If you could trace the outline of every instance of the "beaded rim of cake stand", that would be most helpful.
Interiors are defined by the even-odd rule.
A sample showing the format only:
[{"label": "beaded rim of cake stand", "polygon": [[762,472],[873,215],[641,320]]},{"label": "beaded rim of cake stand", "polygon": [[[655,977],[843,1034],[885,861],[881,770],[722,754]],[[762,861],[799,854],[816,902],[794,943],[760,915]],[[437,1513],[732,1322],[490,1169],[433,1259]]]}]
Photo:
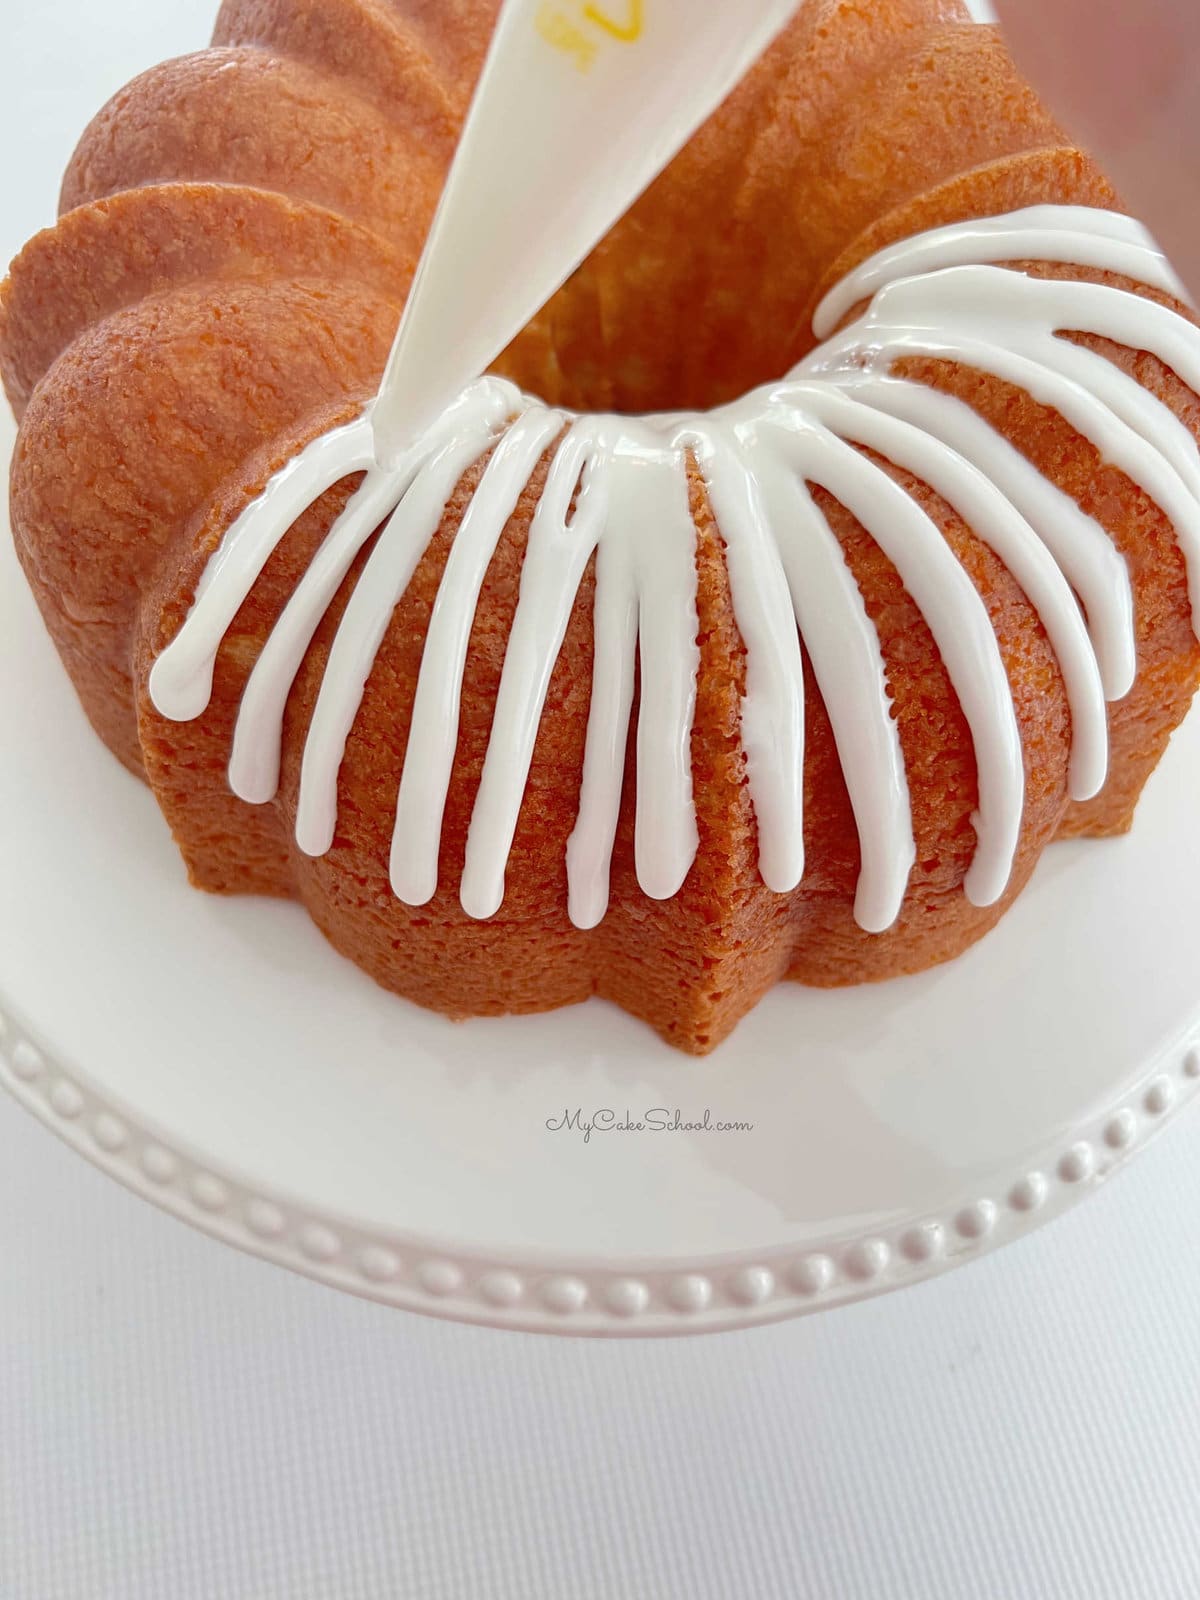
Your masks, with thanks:
[{"label": "beaded rim of cake stand", "polygon": [[936,1213],[912,1215],[888,1229],[865,1234],[837,1233],[811,1245],[638,1267],[577,1265],[549,1256],[505,1260],[500,1255],[434,1248],[411,1235],[373,1230],[251,1185],[199,1160],[126,1112],[53,1055],[0,1002],[0,1083],[34,1116],[100,1169],[155,1205],[231,1245],[344,1291],[410,1311],[527,1332],[648,1336],[737,1329],[829,1308],[927,1279],[1026,1233],[1093,1190],[1116,1171],[1178,1112],[1200,1097],[1200,1035],[1194,1031],[1170,1048],[1116,1100],[1040,1152],[1040,1158]]}]

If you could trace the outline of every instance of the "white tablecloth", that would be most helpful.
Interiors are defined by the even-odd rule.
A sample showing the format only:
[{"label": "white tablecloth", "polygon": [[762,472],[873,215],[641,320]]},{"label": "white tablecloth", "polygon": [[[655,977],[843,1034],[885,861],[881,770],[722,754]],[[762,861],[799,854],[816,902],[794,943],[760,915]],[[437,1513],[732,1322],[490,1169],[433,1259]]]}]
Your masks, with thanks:
[{"label": "white tablecloth", "polygon": [[[1187,1119],[1080,1211],[1026,1242],[923,1288],[816,1319],[719,1339],[611,1344],[502,1335],[425,1321],[349,1300],[232,1253],[149,1209],[85,1166],[8,1102],[0,1103],[0,1600],[725,1600],[1195,1600],[1200,1590],[1200,1128]],[[41,0],[0,23],[0,143],[5,171],[0,256],[49,219],[58,178],[82,121],[135,69],[204,41],[212,0]]]}]

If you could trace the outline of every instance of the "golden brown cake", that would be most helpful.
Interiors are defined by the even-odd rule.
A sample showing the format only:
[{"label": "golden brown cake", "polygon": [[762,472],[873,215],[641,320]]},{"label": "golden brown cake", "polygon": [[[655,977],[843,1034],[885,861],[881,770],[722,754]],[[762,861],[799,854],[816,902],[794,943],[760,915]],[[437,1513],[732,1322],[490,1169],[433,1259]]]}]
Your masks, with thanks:
[{"label": "golden brown cake", "polygon": [[[549,1009],[601,994],[643,1018],[682,1050],[709,1051],[776,981],[838,986],[914,972],[957,955],[996,923],[1055,837],[1121,832],[1200,679],[1188,559],[1200,517],[1195,322],[1179,290],[1086,156],[1072,147],[1016,74],[995,31],[972,24],[955,0],[809,0],[784,36],[499,362],[483,443],[449,483],[373,650],[343,745],[312,730],[386,536],[364,536],[286,680],[276,783],[250,804],[231,789],[230,756],[251,677],[342,513],[364,503],[363,461],[317,492],[256,569],[220,633],[210,696],[188,709],[151,690],[152,671],[201,616],[214,558],[321,441],[347,439],[374,393],[489,37],[497,0],[225,0],[210,49],[144,73],[86,131],[64,180],[60,221],[25,247],[0,292],[0,367],[21,428],[12,467],[12,521],[21,563],[93,727],[117,757],[151,785],[198,888],[296,897],[336,948],[396,993],[456,1017]],[[519,605],[538,624],[530,535],[573,439],[582,453],[556,534],[582,529],[588,493],[612,492],[566,595],[561,649],[550,628],[511,848],[481,778],[511,792],[501,680],[520,671],[510,640]],[[444,797],[406,758],[430,632],[458,534],[500,502],[489,466],[521,425],[537,453],[503,511],[472,610]],[[609,832],[580,823],[581,792],[602,769],[588,742],[615,681],[597,664],[598,596],[626,579],[641,598],[640,671]],[[401,819],[445,798],[427,889],[408,894]],[[335,792],[325,825],[304,821],[303,768],[324,762]],[[576,421],[577,413],[706,412],[717,417],[640,426]],[[650,601],[683,515],[688,579]],[[696,659],[677,673],[650,652],[677,635]],[[653,468],[656,501],[630,500],[635,465]],[[675,713],[644,709],[675,682]],[[684,760],[654,765],[660,732]],[[468,868],[473,818],[482,867]],[[501,905],[480,886],[501,873]]]}]

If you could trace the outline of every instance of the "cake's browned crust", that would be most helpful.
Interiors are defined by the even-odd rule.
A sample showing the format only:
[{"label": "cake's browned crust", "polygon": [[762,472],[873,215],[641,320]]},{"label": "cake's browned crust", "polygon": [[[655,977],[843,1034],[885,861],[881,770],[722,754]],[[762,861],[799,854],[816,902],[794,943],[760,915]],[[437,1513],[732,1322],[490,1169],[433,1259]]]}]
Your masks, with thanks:
[{"label": "cake's browned crust", "polygon": [[340,286],[328,280],[248,280],[191,282],[117,312],[78,336],[34,391],[13,454],[11,506],[17,550],[50,630],[97,732],[133,771],[143,767],[135,715],[132,645],[144,590],[159,571],[170,570],[198,507],[236,474],[264,439],[273,439],[319,395],[360,389],[375,378],[393,328],[392,306],[357,285]]},{"label": "cake's browned crust", "polygon": [[20,419],[37,382],[80,335],[109,317],[184,286],[296,280],[316,285],[358,284],[391,305],[399,285],[407,284],[417,263],[389,247],[379,235],[326,208],[244,185],[175,183],[129,190],[71,212],[54,228],[35,236],[16,261],[0,302],[6,335],[0,348],[0,372],[13,410]]},{"label": "cake's browned crust", "polygon": [[[1006,568],[929,488],[884,462],[941,529],[986,602],[1010,678],[1026,763],[1026,807],[1016,867],[1003,903],[979,910],[962,893],[975,842],[976,770],[969,731],[929,631],[891,564],[846,509],[816,490],[879,633],[912,795],[917,860],[898,923],[868,936],[852,920],[859,842],[817,683],[807,674],[806,878],[791,896],[762,885],[739,726],[745,653],[733,619],[720,530],[693,468],[701,661],[692,748],[700,850],[682,891],[667,903],[648,900],[635,883],[631,751],[605,921],[584,933],[566,917],[565,847],[576,809],[592,671],[591,572],[585,576],[554,671],[498,916],[480,925],[457,904],[464,850],[542,467],[523,496],[492,560],[473,628],[435,899],[419,909],[398,902],[387,881],[390,832],[426,628],[444,563],[483,462],[464,476],[391,624],[347,746],[334,848],[312,861],[293,842],[301,750],[334,631],[367,554],[353,568],[308,652],[286,711],[280,796],[255,808],[232,797],[225,773],[238,698],[270,629],[354,482],[330,490],[287,534],[224,641],[207,714],[182,726],[159,717],[145,692],[150,663],[184,618],[203,567],[226,527],[278,466],[324,429],[353,415],[373,392],[495,13],[495,0],[226,0],[214,48],[139,77],[88,128],[63,185],[64,217],[22,253],[0,295],[0,368],[22,426],[13,466],[12,507],[19,557],[97,733],[155,792],[199,887],[297,897],[334,945],[388,988],[454,1016],[541,1010],[605,994],[688,1051],[709,1050],[779,978],[833,986],[915,971],[958,954],[995,923],[1055,836],[1120,831],[1200,679],[1181,554],[1164,514],[1057,415],[1010,386],[946,362],[911,362],[905,375],[961,396],[1104,525],[1127,558],[1135,592],[1139,674],[1133,693],[1111,709],[1112,776],[1096,801],[1072,806],[1065,787],[1071,725],[1058,666],[1040,621]],[[560,405],[644,408],[708,405],[781,373],[811,345],[811,311],[826,288],[876,249],[923,228],[1036,203],[1116,205],[1110,186],[1037,105],[991,30],[966,25],[960,5],[939,0],[810,0],[779,44],[499,363],[515,379]],[[1163,399],[1200,438],[1200,401],[1154,358],[1087,340]]]},{"label": "cake's browned crust", "polygon": [[[173,176],[202,176],[208,181],[270,191],[336,211],[412,252],[426,230],[444,164],[411,127],[401,125],[345,81],[299,61],[245,46],[212,49],[162,63],[133,81],[89,124],[67,168],[60,199],[60,213]],[[216,218],[210,231],[218,236],[224,231]]]}]

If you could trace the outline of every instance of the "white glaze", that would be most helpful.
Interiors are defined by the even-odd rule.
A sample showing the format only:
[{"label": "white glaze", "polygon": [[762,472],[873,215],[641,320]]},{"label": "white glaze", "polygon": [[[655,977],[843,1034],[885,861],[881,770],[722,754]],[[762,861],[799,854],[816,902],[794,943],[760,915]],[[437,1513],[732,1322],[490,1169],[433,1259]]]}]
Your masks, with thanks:
[{"label": "white glaze", "polygon": [[866,261],[823,301],[814,325],[826,335],[852,307],[870,299],[862,318],[832,336],[787,379],[706,417],[572,418],[537,405],[498,379],[476,383],[392,473],[373,464],[369,414],[312,442],[230,527],[202,577],[190,616],[151,671],[150,696],[163,716],[189,721],[208,705],[215,656],[234,616],[294,518],[346,474],[366,472],[295,591],[253,669],[239,714],[230,765],[231,787],[247,801],[267,802],[278,788],[282,715],[301,660],[351,564],[381,521],[385,523],[337,627],[304,748],[295,833],[305,852],[322,855],[334,841],[343,753],[388,624],[465,471],[489,457],[454,539],[426,638],[397,803],[390,876],[396,895],[415,906],[433,897],[470,633],[488,562],[542,458],[549,466],[532,520],[460,889],[462,907],[478,919],[496,914],[549,685],[585,570],[595,556],[593,683],[576,824],[566,851],[570,918],[585,929],[605,915],[637,666],[640,677],[635,835],[638,884],[655,899],[678,893],[698,849],[690,754],[698,663],[694,526],[688,500],[687,459],[696,459],[724,540],[736,620],[747,649],[742,731],[765,885],[786,894],[803,878],[804,651],[830,718],[861,844],[855,918],[866,931],[884,931],[899,913],[915,853],[908,782],[878,637],[844,556],[809,487],[820,485],[855,516],[892,562],[930,629],[971,731],[978,773],[977,847],[964,887],[973,904],[994,904],[1009,881],[1024,809],[1024,765],[1011,689],[986,605],[938,526],[871,452],[930,486],[1008,568],[1040,616],[1061,667],[1071,718],[1070,795],[1086,800],[1102,788],[1107,768],[1107,702],[1128,692],[1136,671],[1132,591],[1125,564],[1106,531],[965,403],[891,373],[902,356],[946,358],[1016,384],[1060,413],[1169,515],[1187,562],[1191,599],[1200,621],[1200,451],[1170,410],[1102,357],[1055,335],[1076,330],[1155,354],[1200,392],[1200,329],[1146,297],[1091,283],[1033,278],[989,263],[1033,259],[1112,271],[1172,293],[1179,285],[1143,230],[1130,219],[1082,208],[1043,207],[921,234]]},{"label": "white glaze", "polygon": [[878,251],[841,279],[822,300],[813,317],[813,330],[818,339],[827,339],[847,313],[890,282],[953,266],[1026,260],[1088,267],[1123,275],[1186,301],[1186,290],[1140,222],[1118,213],[1078,207],[1042,205],[996,216],[952,224],[909,237]]},{"label": "white glaze", "polygon": [[561,413],[534,406],[508,430],[490,459],[480,493],[471,500],[452,546],[426,635],[398,799],[390,871],[396,895],[413,906],[427,902],[437,890],[437,861],[445,802],[457,742],[462,685],[471,628],[486,571],[504,529],[537,464],[565,424]]},{"label": "white glaze", "polygon": [[404,594],[420,560],[441,521],[447,501],[464,472],[491,446],[510,396],[488,389],[478,391],[464,410],[461,426],[453,430],[410,479],[406,471],[400,501],[384,526],[349,603],[330,652],[304,750],[296,826],[296,840],[309,855],[322,855],[332,846],[337,813],[337,783],[346,742],[360,707],[362,696],[396,604]]}]

